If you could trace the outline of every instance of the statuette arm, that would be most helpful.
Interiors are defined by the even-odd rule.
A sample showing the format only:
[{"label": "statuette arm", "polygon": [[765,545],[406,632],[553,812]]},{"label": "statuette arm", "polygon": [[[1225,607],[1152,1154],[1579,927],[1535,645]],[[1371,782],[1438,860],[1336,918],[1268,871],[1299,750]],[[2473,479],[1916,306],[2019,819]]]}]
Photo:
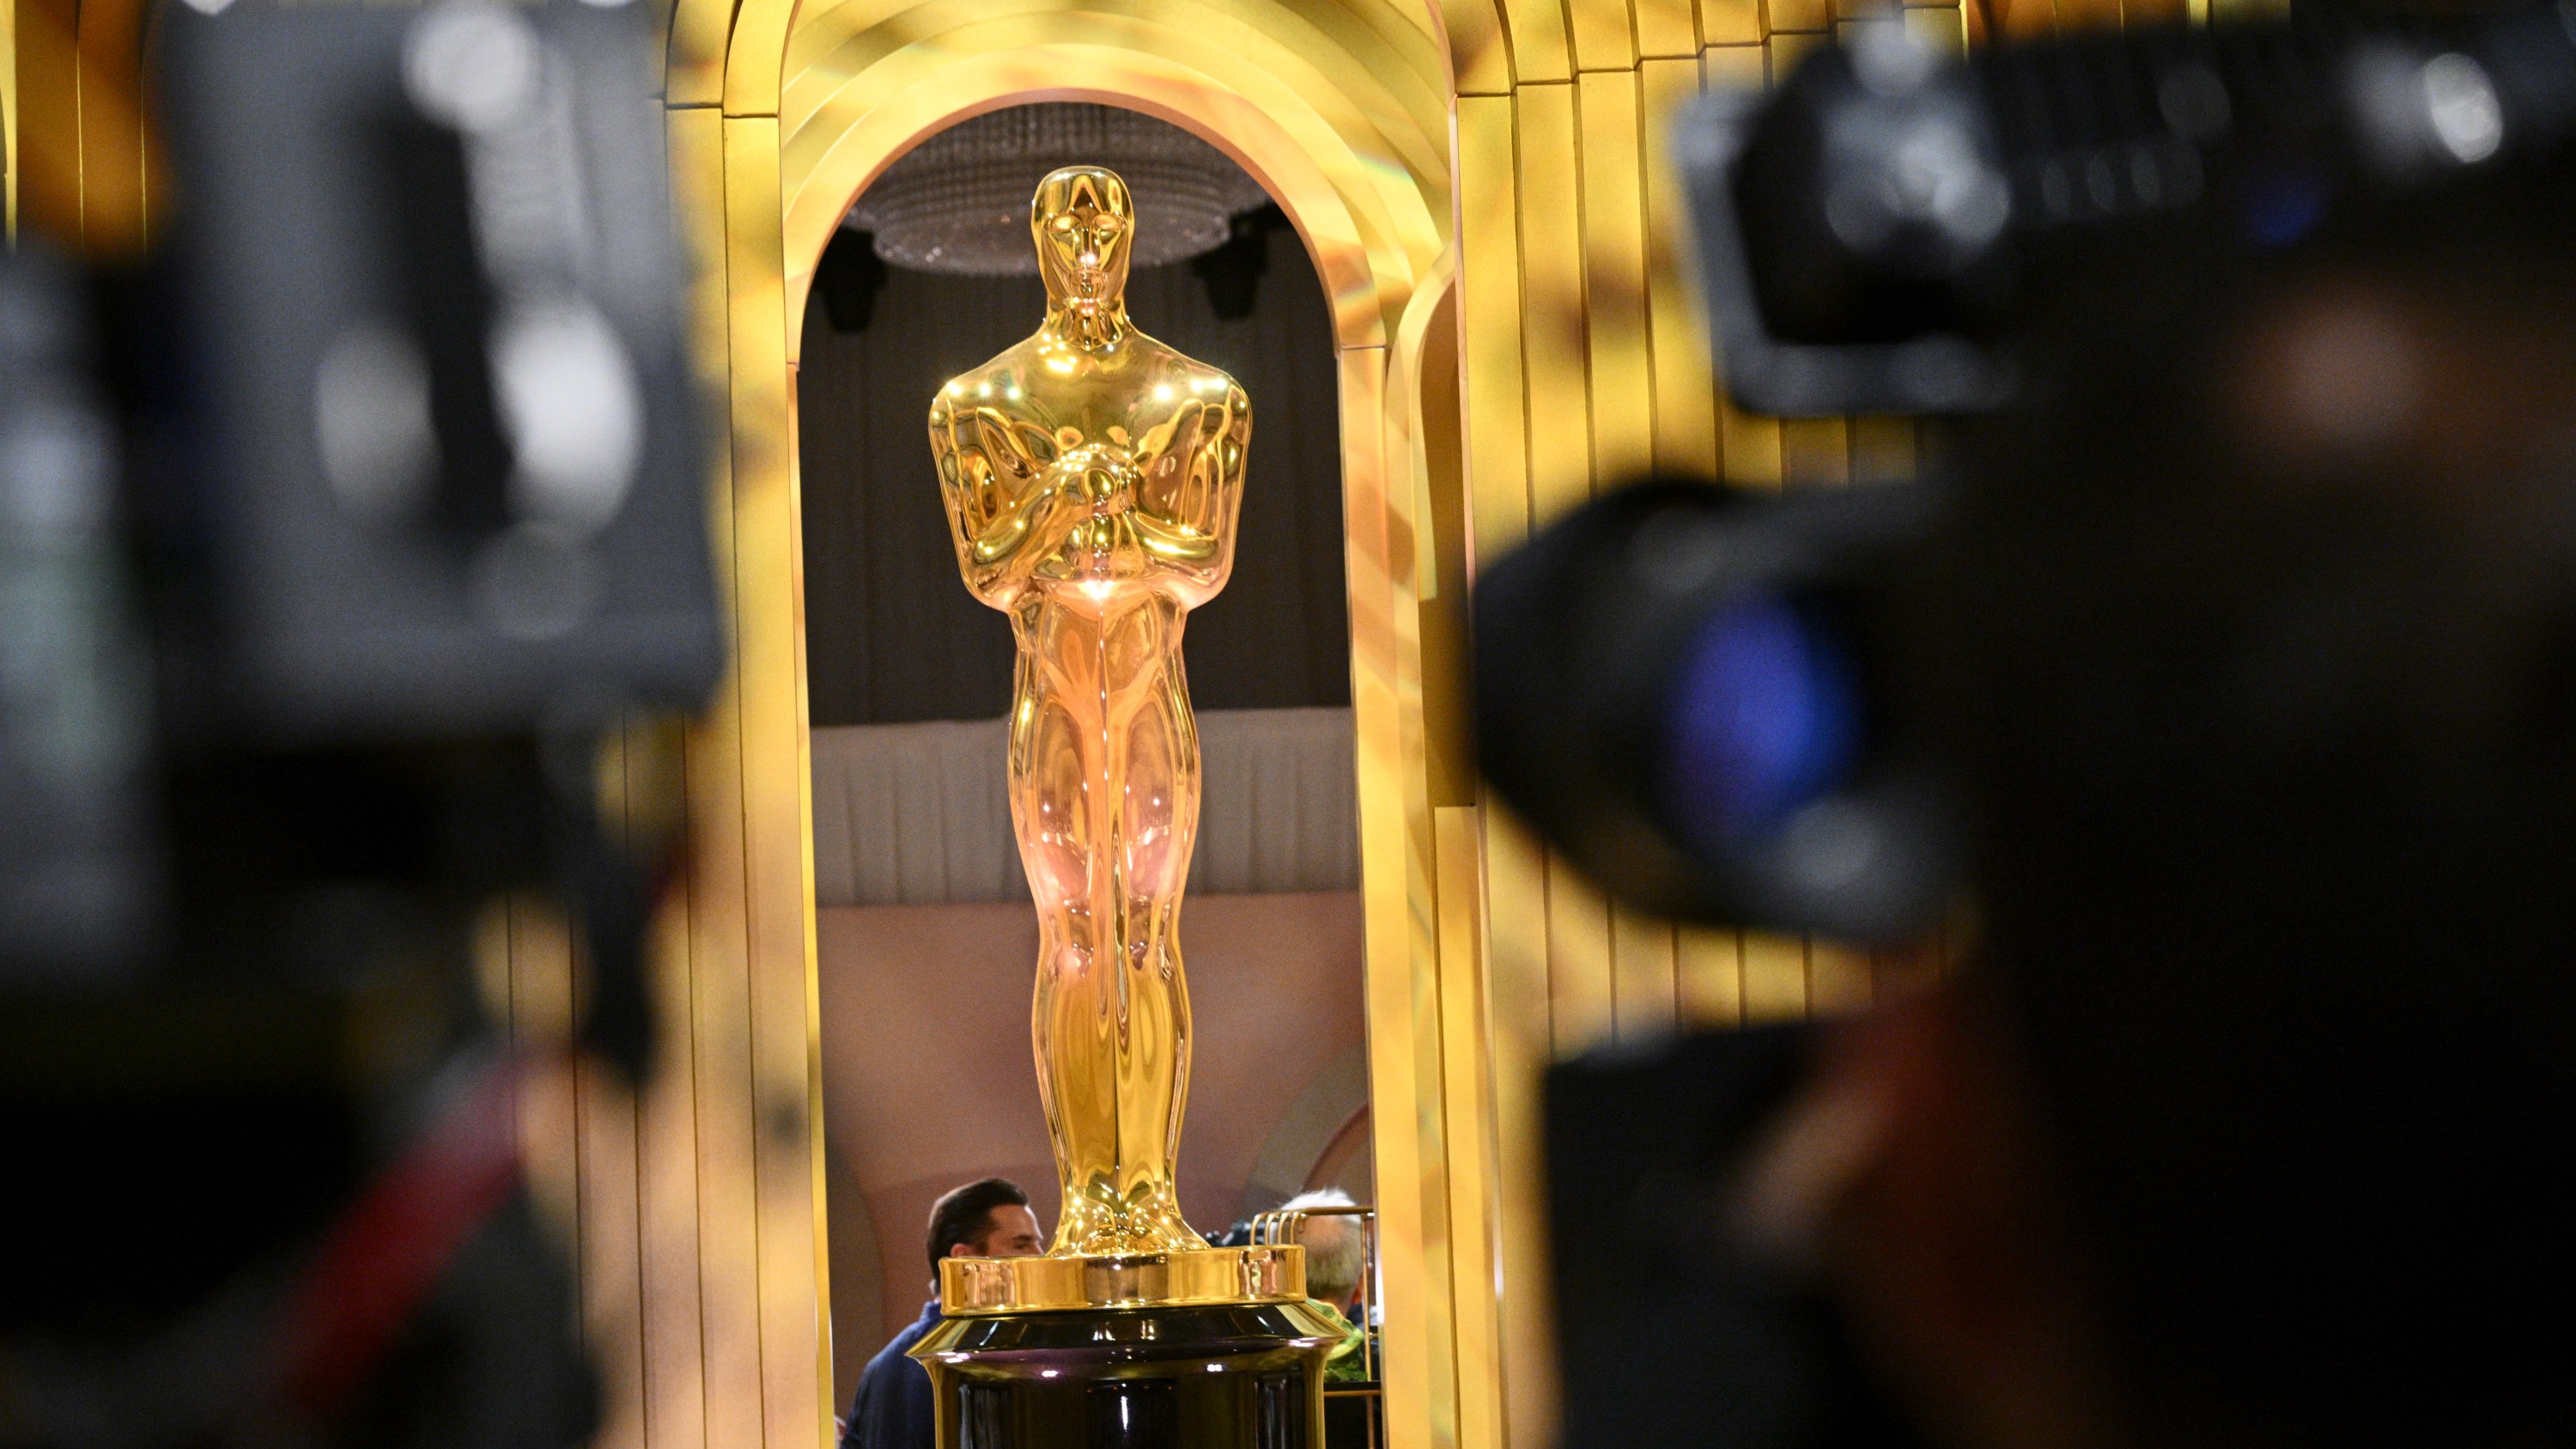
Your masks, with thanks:
[{"label": "statuette arm", "polygon": [[1229,574],[1251,424],[1250,402],[1240,387],[1221,375],[1208,381],[1207,396],[1189,398],[1138,440],[1136,487],[1129,523],[1139,546],[1164,569],[1164,576],[1184,607],[1194,607],[1219,591]]},{"label": "statuette arm", "polygon": [[1006,609],[1026,586],[1037,562],[1057,547],[1091,513],[1089,502],[1051,466],[1057,457],[1053,438],[1043,428],[986,406],[955,406],[943,395],[930,412],[930,436],[962,572],[969,587],[983,603]]}]

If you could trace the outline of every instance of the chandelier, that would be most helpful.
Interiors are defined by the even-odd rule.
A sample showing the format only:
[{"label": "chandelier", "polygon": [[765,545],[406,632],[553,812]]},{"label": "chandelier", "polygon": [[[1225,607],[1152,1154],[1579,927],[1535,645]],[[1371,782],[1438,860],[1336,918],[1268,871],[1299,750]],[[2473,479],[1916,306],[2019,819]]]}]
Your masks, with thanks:
[{"label": "chandelier", "polygon": [[1152,267],[1190,259],[1226,242],[1233,217],[1267,202],[1264,190],[1220,151],[1179,128],[1139,113],[1096,104],[1043,103],[1012,107],[967,120],[930,138],[895,163],[859,197],[844,224],[873,234],[875,253],[887,263],[913,270],[980,275],[1032,275],[1038,268],[1028,225],[1031,198],[1044,175],[1068,165],[1099,165],[1116,173],[1129,185],[1138,217],[1130,265]]}]

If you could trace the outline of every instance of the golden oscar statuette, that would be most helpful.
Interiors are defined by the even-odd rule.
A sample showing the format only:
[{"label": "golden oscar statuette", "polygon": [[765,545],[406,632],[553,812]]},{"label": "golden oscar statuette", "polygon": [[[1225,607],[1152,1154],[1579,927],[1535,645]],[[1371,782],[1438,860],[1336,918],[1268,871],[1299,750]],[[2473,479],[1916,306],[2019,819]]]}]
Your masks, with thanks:
[{"label": "golden oscar statuette", "polygon": [[1033,1025],[1038,1082],[1063,1194],[1050,1252],[1019,1259],[950,1258],[940,1267],[944,1322],[913,1351],[934,1378],[942,1449],[1111,1445],[1306,1449],[1320,1444],[1322,1360],[1334,1330],[1306,1310],[1300,1247],[1211,1248],[1182,1218],[1173,1175],[1190,1063],[1190,1020],[1177,923],[1196,827],[1202,771],[1180,652],[1187,613],[1221,591],[1230,571],[1251,426],[1250,401],[1232,378],[1145,335],[1126,316],[1124,293],[1136,214],[1126,183],[1106,169],[1073,166],[1045,177],[1032,202],[1032,230],[1049,309],[1036,333],[939,391],[929,432],[960,567],[969,590],[1010,617],[1019,652],[1007,760],[1012,818],[1041,925]]}]

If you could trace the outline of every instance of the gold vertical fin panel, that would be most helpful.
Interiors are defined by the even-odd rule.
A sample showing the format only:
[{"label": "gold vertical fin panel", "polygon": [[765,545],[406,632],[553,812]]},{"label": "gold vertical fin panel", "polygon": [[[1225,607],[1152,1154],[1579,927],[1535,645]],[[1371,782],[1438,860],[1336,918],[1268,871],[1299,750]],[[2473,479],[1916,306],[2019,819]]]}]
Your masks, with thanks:
[{"label": "gold vertical fin panel", "polygon": [[1638,55],[1629,0],[1618,0],[1614,3],[1582,3],[1567,5],[1568,28],[1572,39],[1576,73],[1591,71],[1625,71],[1633,68]]},{"label": "gold vertical fin panel", "polygon": [[[1780,420],[1746,413],[1725,395],[1722,379],[1715,383],[1720,475],[1729,483],[1752,487],[1779,487],[1784,474]],[[1760,42],[1712,46],[1701,54],[1702,82],[1707,87],[1741,90],[1762,88],[1767,82],[1767,48]]]},{"label": "gold vertical fin panel", "polygon": [[0,0],[0,229],[0,244],[15,243],[19,165],[16,153],[18,144],[18,117],[17,34],[19,5],[16,0]]},{"label": "gold vertical fin panel", "polygon": [[1562,0],[1500,0],[1506,20],[1513,60],[1514,80],[1517,85],[1570,81],[1575,67],[1569,32],[1569,10]]},{"label": "gold vertical fin panel", "polygon": [[1503,1443],[1505,1386],[1500,1305],[1491,1293],[1476,1291],[1478,1279],[1492,1283],[1502,1266],[1499,1230],[1501,1195],[1492,1087],[1491,1024],[1482,960],[1481,894],[1476,812],[1467,806],[1444,806],[1433,809],[1440,917],[1438,940],[1445,1141],[1448,1148],[1449,1222],[1455,1284],[1449,1297],[1457,1370],[1457,1443],[1464,1449],[1495,1449]]},{"label": "gold vertical fin panel", "polygon": [[725,56],[732,29],[736,0],[676,0],[670,20],[664,66],[664,93],[667,104],[673,107],[717,106],[723,98]]},{"label": "gold vertical fin panel", "polygon": [[1527,394],[1522,363],[1523,297],[1515,155],[1516,101],[1508,97],[1461,97],[1457,103],[1460,233],[1458,340],[1463,447],[1472,558],[1493,558],[1524,541],[1530,529],[1530,460],[1525,442]]},{"label": "gold vertical fin panel", "polygon": [[829,1393],[818,1343],[827,1333],[825,1287],[817,1279],[817,1241],[823,1231],[810,1126],[818,1045],[813,1022],[810,832],[800,645],[802,602],[783,290],[777,124],[770,116],[727,116],[723,122],[731,390],[734,587],[738,611],[737,658],[746,950],[756,1231],[756,1289],[764,1429],[771,1444],[821,1432]]},{"label": "gold vertical fin panel", "polygon": [[1585,72],[1576,83],[1580,230],[1583,259],[1582,311],[1591,423],[1591,480],[1595,492],[1627,481],[1651,467],[1654,438],[1652,356],[1647,325],[1647,260],[1640,85],[1636,71]]},{"label": "gold vertical fin panel", "polygon": [[1426,983],[1414,968],[1417,930],[1402,797],[1403,726],[1397,715],[1394,681],[1395,645],[1382,620],[1389,589],[1381,368],[1355,368],[1347,348],[1341,378],[1345,454],[1346,566],[1354,624],[1352,686],[1359,771],[1363,889],[1366,900],[1364,978],[1370,1030],[1370,1085],[1378,1129],[1376,1142],[1382,1266],[1386,1281],[1386,1374],[1390,1449],[1442,1449],[1452,1441],[1452,1366],[1445,1361],[1444,1282],[1446,1265],[1445,1180],[1437,1116],[1436,1005],[1425,1000]]},{"label": "gold vertical fin panel", "polygon": [[1639,58],[1689,58],[1695,56],[1700,46],[1698,18],[1694,0],[1631,0],[1632,21]]},{"label": "gold vertical fin panel", "polygon": [[1507,26],[1501,8],[1502,0],[1439,0],[1438,10],[1449,60],[1453,95],[1507,95],[1513,78]]},{"label": "gold vertical fin panel", "polygon": [[1696,54],[1684,59],[1648,59],[1639,70],[1643,106],[1648,344],[1651,351],[1654,467],[1667,472],[1707,472],[1718,453],[1714,380],[1698,288],[1688,273],[1687,206],[1679,175],[1668,159],[1673,120],[1699,90],[1699,62]]}]

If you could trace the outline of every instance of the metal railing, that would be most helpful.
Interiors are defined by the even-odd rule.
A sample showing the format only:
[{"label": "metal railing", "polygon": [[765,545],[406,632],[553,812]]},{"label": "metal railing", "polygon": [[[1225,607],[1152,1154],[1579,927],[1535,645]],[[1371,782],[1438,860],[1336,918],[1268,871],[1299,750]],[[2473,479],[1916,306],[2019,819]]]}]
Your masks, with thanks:
[{"label": "metal railing", "polygon": [[[1377,1315],[1379,1282],[1378,1228],[1374,1208],[1365,1204],[1277,1210],[1256,1215],[1249,1226],[1252,1244],[1269,1246],[1302,1242],[1306,1221],[1319,1216],[1358,1217],[1362,1234],[1362,1268],[1356,1326],[1359,1330],[1362,1380],[1337,1387],[1329,1380],[1325,1389],[1327,1449],[1373,1449],[1384,1444],[1382,1379],[1378,1369]],[[1355,1445],[1334,1432],[1339,1404],[1357,1417],[1361,1432]]]}]

